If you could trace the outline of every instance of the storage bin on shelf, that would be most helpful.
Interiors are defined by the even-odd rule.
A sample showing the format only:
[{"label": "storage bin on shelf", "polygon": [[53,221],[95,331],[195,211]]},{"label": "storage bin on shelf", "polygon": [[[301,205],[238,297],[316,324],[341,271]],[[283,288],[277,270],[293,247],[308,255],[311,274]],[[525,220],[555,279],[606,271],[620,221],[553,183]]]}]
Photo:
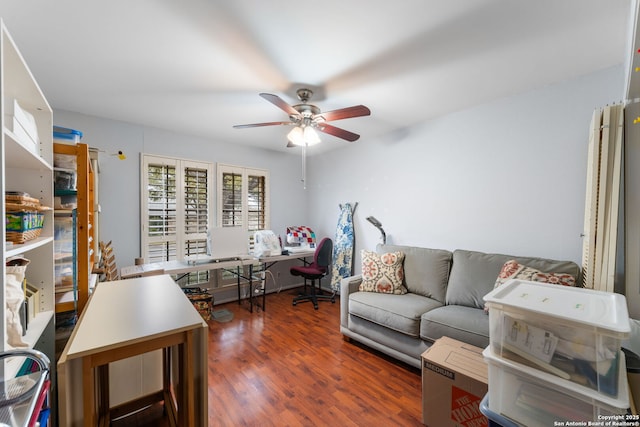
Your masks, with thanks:
[{"label": "storage bin on shelf", "polygon": [[629,407],[628,388],[626,380],[626,369],[624,356],[619,354],[616,375],[619,386],[617,396],[611,397],[590,389],[585,392],[580,392],[578,386],[557,376],[498,357],[487,347],[482,353],[489,367],[488,408],[494,412],[527,427],[540,427],[553,426],[555,422],[577,421],[584,422],[602,420],[601,416],[624,415]]},{"label": "storage bin on shelf", "polygon": [[44,223],[44,211],[51,209],[47,207],[41,206],[39,200],[31,197],[27,193],[15,192],[7,192],[5,195],[5,202],[6,212],[5,216],[6,240],[15,243],[22,243],[37,238],[41,233]]},{"label": "storage bin on shelf", "polygon": [[511,280],[484,296],[489,311],[490,331],[490,349],[495,356],[551,374],[571,384],[583,395],[594,390],[610,397],[618,396],[620,387],[618,371],[621,364],[621,342],[631,333],[626,301],[623,295],[599,291],[518,280]]},{"label": "storage bin on shelf", "polygon": [[77,172],[74,170],[58,168],[56,167],[54,171],[54,188],[56,191],[56,195],[59,190],[66,191],[73,191],[77,190]]},{"label": "storage bin on shelf", "polygon": [[53,138],[54,142],[70,144],[75,144],[79,142],[82,138],[83,134],[81,131],[54,125],[53,128]]},{"label": "storage bin on shelf", "polygon": [[[37,154],[39,151],[39,139],[37,125],[33,115],[25,109],[21,107],[17,99],[14,99],[13,104],[9,102],[6,103],[7,110],[5,116],[5,126],[13,132],[18,143],[24,147],[32,153]],[[13,112],[11,110],[13,106]]]}]

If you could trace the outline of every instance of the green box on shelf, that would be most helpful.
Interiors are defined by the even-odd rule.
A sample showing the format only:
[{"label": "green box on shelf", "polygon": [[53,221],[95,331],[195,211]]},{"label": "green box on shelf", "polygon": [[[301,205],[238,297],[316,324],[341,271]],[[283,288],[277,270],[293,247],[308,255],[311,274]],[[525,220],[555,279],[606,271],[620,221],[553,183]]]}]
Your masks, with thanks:
[{"label": "green box on shelf", "polygon": [[26,241],[31,240],[39,236],[44,225],[44,214],[41,212],[33,211],[20,211],[16,212],[6,212],[6,240],[16,243],[23,243]]}]

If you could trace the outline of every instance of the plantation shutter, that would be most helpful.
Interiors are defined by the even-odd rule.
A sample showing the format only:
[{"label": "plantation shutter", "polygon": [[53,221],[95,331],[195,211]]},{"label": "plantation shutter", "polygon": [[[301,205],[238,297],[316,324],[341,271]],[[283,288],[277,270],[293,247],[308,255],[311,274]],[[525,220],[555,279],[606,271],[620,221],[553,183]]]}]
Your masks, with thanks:
[{"label": "plantation shutter", "polygon": [[[269,209],[267,187],[268,189],[268,171],[227,165],[217,164],[218,189],[218,226],[227,227],[231,226],[242,227],[247,233],[249,249],[253,250],[253,237],[255,231],[270,228],[268,210]],[[218,286],[232,285],[236,283],[234,276],[227,272],[221,272],[218,281]]]},{"label": "plantation shutter", "polygon": [[176,164],[149,164],[146,169],[147,175],[146,199],[147,203],[146,216],[147,229],[146,236],[147,243],[144,254],[145,262],[156,262],[176,259],[176,224],[177,219],[176,178]]},{"label": "plantation shutter", "polygon": [[[188,256],[206,255],[206,247],[207,231],[210,221],[211,192],[214,166],[210,163],[143,155],[142,162],[143,180],[142,193],[142,255],[147,263],[183,259]],[[208,271],[190,274],[185,280],[189,284],[208,281]]]}]

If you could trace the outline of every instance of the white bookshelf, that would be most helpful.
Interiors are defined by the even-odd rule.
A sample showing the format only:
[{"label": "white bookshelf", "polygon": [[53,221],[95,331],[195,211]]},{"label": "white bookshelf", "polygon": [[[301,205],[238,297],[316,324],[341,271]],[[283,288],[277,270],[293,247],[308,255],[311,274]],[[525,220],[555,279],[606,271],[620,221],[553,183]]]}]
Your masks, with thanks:
[{"label": "white bookshelf", "polygon": [[[53,207],[53,169],[52,110],[2,21],[0,21],[0,122],[2,126],[0,158],[0,185],[3,193],[0,212],[5,218],[6,210],[4,194],[7,191],[20,191],[29,193],[31,197],[39,199],[42,206]],[[53,328],[49,326],[54,319],[53,210],[44,212],[44,226],[39,237],[21,244],[6,243],[6,228],[2,227],[3,243],[0,247],[5,262],[2,263],[2,292],[0,292],[0,327],[3,332],[0,351],[8,350],[5,314],[5,295],[6,259],[16,255],[22,255],[31,261],[26,270],[27,281],[38,289],[39,299],[35,317],[30,320],[23,340],[31,348],[54,348]],[[15,101],[36,120],[37,140],[29,140],[13,121]],[[3,378],[9,378],[19,367],[19,362],[14,362],[4,366]],[[52,361],[52,369],[55,365],[55,355],[45,351]]]}]

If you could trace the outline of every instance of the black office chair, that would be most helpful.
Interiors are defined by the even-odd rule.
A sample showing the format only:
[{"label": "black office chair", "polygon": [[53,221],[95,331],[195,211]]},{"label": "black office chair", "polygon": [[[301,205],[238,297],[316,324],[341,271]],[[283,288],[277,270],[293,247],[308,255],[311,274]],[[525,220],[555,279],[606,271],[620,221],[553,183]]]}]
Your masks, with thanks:
[{"label": "black office chair", "polygon": [[[291,267],[290,273],[295,276],[302,276],[305,280],[305,285],[307,280],[311,280],[311,289],[310,293],[297,296],[293,300],[294,307],[299,302],[310,301],[314,304],[314,309],[318,310],[318,300],[329,300],[335,304],[335,291],[330,295],[323,295],[321,289],[321,279],[328,274],[332,259],[333,245],[331,238],[323,238],[318,245],[314,254],[314,259],[312,263],[308,265]],[[320,293],[316,293],[315,280],[318,279],[318,288]]]}]

